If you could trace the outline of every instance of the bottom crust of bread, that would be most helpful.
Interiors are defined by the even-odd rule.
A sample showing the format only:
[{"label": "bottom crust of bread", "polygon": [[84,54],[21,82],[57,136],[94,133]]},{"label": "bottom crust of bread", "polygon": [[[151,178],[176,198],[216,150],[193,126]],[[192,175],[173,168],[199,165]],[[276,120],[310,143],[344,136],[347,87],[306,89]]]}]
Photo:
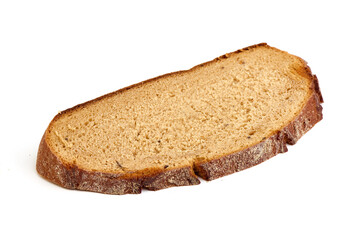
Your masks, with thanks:
[{"label": "bottom crust of bread", "polygon": [[312,96],[296,119],[283,129],[272,136],[251,147],[239,152],[235,153],[216,159],[207,162],[195,164],[194,169],[197,175],[206,180],[213,180],[217,178],[237,172],[256,165],[280,153],[288,152],[287,144],[293,145],[308,131],[318,122],[322,119],[322,109],[318,95],[314,93]]},{"label": "bottom crust of bread", "polygon": [[64,188],[82,190],[110,194],[139,194],[143,188],[150,190],[158,190],[175,186],[180,186],[195,185],[200,183],[192,168],[193,167],[188,167],[166,170],[168,171],[163,171],[149,170],[147,175],[135,174],[132,176],[127,176],[122,174],[106,173],[93,171],[89,171],[79,168],[75,165],[65,165],[58,157],[54,155],[43,137],[40,144],[36,168],[39,174],[48,180]]}]

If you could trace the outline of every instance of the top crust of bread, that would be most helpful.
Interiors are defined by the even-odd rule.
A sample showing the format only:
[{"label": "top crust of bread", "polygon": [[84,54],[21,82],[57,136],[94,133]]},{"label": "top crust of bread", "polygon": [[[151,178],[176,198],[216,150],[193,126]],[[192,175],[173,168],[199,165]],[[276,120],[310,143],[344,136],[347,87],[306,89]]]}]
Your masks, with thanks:
[{"label": "top crust of bread", "polygon": [[[322,119],[322,109],[321,104],[323,100],[317,78],[311,71],[304,60],[269,46],[265,43],[261,43],[219,57],[211,61],[199,65],[189,70],[166,74],[119,90],[108,94],[66,110],[55,116],[42,138],[39,148],[36,167],[39,174],[50,181],[65,188],[83,190],[111,194],[121,194],[140,193],[142,189],[157,190],[174,186],[196,185],[200,183],[198,176],[207,180],[211,180],[254,166],[280,153],[287,151],[286,144],[294,144],[309,130]],[[211,158],[196,157],[196,160],[182,165],[177,163],[170,167],[166,165],[162,168],[150,166],[140,170],[125,171],[119,162],[115,161],[120,170],[116,172],[104,169],[90,169],[76,163],[64,159],[57,150],[50,135],[57,136],[62,142],[64,138],[54,128],[54,124],[65,116],[81,110],[104,99],[115,96],[134,88],[143,86],[151,82],[161,81],[165,78],[189,73],[212,64],[258,48],[266,48],[297,58],[302,64],[302,68],[296,70],[295,74],[309,80],[308,93],[302,107],[290,121],[280,128],[263,137],[254,144],[238,151],[231,152]],[[66,140],[63,144],[69,144]]]}]

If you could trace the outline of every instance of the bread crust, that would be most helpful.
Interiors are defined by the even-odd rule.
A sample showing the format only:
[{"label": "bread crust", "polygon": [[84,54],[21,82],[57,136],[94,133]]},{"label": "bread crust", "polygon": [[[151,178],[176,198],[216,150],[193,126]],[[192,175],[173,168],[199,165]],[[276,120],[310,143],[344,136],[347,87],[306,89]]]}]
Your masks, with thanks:
[{"label": "bread crust", "polygon": [[[276,155],[287,151],[286,144],[294,144],[308,131],[318,122],[322,119],[322,108],[321,104],[323,101],[318,82],[317,77],[311,73],[310,69],[304,60],[305,73],[312,82],[311,90],[313,92],[299,114],[285,127],[268,138],[264,138],[261,142],[244,150],[221,157],[216,159],[199,162],[195,162],[193,166],[189,166],[172,169],[146,169],[142,171],[126,174],[89,171],[79,168],[73,164],[65,164],[52,150],[46,140],[47,130],[42,138],[39,147],[37,158],[36,168],[39,174],[51,182],[68,189],[75,189],[110,194],[140,194],[142,189],[157,190],[175,186],[179,186],[196,185],[200,183],[198,176],[206,180],[212,180],[256,165]],[[146,82],[157,80],[163,75],[119,90],[100,97],[66,110],[54,117],[53,121],[57,119],[62,113],[73,111],[90,103],[142,84]],[[229,55],[261,46],[265,46],[270,47],[265,43],[261,43],[222,56],[213,60],[214,61],[223,58],[227,58]],[[186,71],[180,71],[171,73],[165,75],[180,74]],[[211,61],[196,66],[192,69],[203,66],[213,61]]]},{"label": "bread crust", "polygon": [[51,150],[47,142],[44,134],[39,147],[36,168],[39,174],[51,182],[68,189],[74,189],[97,192],[109,194],[136,194],[141,193],[142,187],[151,190],[157,190],[175,186],[195,185],[200,183],[193,170],[191,167],[180,168],[161,171],[154,169],[148,169],[146,173],[121,174],[92,171],[88,171],[80,168],[73,164],[69,165],[63,163]]},{"label": "bread crust", "polygon": [[259,143],[242,151],[237,152],[217,159],[201,163],[195,163],[194,168],[197,175],[206,180],[213,180],[217,178],[237,172],[256,165],[280,153],[287,152],[288,150],[286,144],[293,145],[308,131],[318,122],[322,119],[322,109],[318,95],[314,93],[309,100],[299,115],[284,128],[270,137],[265,139]]}]

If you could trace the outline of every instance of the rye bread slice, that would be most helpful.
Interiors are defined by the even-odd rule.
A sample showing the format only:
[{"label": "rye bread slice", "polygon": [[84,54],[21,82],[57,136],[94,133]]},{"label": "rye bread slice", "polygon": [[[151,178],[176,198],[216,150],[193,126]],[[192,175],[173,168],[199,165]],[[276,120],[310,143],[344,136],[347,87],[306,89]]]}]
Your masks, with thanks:
[{"label": "rye bread slice", "polygon": [[286,144],[295,144],[297,140],[322,119],[322,98],[316,76],[312,74],[305,61],[300,58],[262,43],[227,54],[187,70],[163,75],[116,91],[66,110],[56,115],[49,125],[40,143],[36,166],[38,173],[48,180],[65,188],[91,191],[110,194],[119,194],[140,193],[142,188],[157,190],[169,187],[200,184],[198,176],[208,181],[251,167],[287,150]]}]

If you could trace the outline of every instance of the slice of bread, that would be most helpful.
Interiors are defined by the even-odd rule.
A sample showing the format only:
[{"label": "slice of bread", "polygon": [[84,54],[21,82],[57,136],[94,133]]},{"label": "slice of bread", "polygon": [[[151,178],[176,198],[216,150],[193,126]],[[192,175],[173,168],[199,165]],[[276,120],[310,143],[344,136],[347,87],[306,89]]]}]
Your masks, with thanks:
[{"label": "slice of bread", "polygon": [[45,178],[63,187],[112,194],[140,193],[142,188],[155,190],[176,186],[200,184],[198,177],[210,180],[248,168],[287,150],[286,144],[295,144],[298,139],[322,119],[322,98],[316,76],[312,74],[305,61],[300,58],[262,43],[227,54],[188,70],[168,74],[136,84],[71,108],[60,113],[52,120],[41,141],[37,159],[37,171]]}]

